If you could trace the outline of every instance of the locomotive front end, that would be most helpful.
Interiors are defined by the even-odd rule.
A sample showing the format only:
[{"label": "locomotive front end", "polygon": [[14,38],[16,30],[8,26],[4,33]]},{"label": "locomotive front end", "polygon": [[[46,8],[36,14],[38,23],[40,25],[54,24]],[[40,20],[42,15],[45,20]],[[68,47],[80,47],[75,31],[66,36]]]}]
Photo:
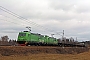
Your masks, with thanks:
[{"label": "locomotive front end", "polygon": [[19,32],[18,39],[17,38],[17,43],[22,46],[25,46],[26,45],[27,37],[27,33],[25,32]]}]

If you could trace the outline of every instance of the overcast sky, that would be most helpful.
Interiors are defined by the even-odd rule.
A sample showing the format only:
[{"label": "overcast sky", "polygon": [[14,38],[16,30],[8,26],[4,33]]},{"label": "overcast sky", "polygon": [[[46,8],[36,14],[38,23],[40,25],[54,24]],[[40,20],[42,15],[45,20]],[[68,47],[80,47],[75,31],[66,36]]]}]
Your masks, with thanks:
[{"label": "overcast sky", "polygon": [[[1,7],[0,7],[0,36],[8,35],[10,39],[17,39],[18,32],[25,30],[28,30],[24,27],[28,26],[32,27],[32,32],[43,34],[52,35],[50,34],[55,34],[54,36],[58,38],[60,37],[60,39],[62,34],[63,33],[59,33],[63,31],[62,30],[66,31],[65,32],[65,36],[68,37],[73,37],[75,39],[77,36],[78,41],[83,41],[90,40],[90,11],[90,0],[0,0],[0,6],[3,6]],[[3,9],[2,7],[3,7],[21,16],[26,19],[21,19],[17,18],[2,10],[1,9]],[[61,34],[61,35],[56,34],[58,33]]]}]

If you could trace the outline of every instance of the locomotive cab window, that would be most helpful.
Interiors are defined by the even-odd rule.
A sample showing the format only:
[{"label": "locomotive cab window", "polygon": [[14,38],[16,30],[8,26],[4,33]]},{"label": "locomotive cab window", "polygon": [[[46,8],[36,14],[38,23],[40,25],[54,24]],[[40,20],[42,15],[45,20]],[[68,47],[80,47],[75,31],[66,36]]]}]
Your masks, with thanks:
[{"label": "locomotive cab window", "polygon": [[19,36],[26,36],[26,33],[19,33]]}]

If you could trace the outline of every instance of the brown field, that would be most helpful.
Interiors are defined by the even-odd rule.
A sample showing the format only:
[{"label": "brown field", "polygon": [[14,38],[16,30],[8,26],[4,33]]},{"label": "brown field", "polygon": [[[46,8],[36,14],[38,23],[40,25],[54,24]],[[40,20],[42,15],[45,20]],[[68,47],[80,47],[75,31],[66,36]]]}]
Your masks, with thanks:
[{"label": "brown field", "polygon": [[67,48],[53,47],[16,47],[8,46],[10,47],[3,46],[5,47],[0,47],[0,60],[90,60],[90,50],[89,50],[86,48]]}]

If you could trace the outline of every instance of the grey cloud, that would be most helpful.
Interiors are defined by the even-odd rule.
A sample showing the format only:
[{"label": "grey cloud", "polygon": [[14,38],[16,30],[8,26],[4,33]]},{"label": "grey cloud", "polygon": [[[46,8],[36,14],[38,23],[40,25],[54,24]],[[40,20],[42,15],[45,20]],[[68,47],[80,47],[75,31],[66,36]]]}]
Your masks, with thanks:
[{"label": "grey cloud", "polygon": [[50,7],[56,10],[59,10],[57,9],[61,10],[60,9],[66,11],[70,10],[74,5],[77,1],[67,0],[55,0],[57,1],[54,0],[52,1],[51,2]]},{"label": "grey cloud", "polygon": [[58,9],[61,10],[67,11],[71,9],[73,6],[72,4],[64,4],[59,2],[55,4],[52,3],[51,6],[53,9],[58,10]]},{"label": "grey cloud", "polygon": [[81,6],[80,6],[75,10],[79,13],[89,13],[90,11],[90,7],[86,5],[87,6],[83,5]]},{"label": "grey cloud", "polygon": [[[1,20],[0,21],[3,25],[0,26],[1,28],[1,32],[11,32],[9,31],[17,32],[21,31],[26,30],[25,26],[31,26],[32,28],[32,32],[47,34],[53,33],[48,31],[45,32],[45,27],[46,27],[52,31],[57,32],[62,32],[60,31],[65,30],[65,35],[76,37],[82,41],[82,39],[84,40],[88,39],[89,41],[90,37],[89,39],[90,31],[89,33],[90,29],[89,30],[90,24],[88,23],[78,23],[79,21],[83,22],[82,21],[86,22],[87,19],[87,22],[90,22],[89,19],[90,19],[89,15],[90,17],[90,13],[89,9],[90,11],[89,5],[90,7],[89,3],[88,6],[83,2],[87,1],[86,2],[88,1],[84,0],[83,1],[82,3],[82,0],[74,0],[76,1],[72,0],[38,0],[40,1],[34,0],[22,0],[24,1],[20,0],[14,0],[16,1],[8,0],[9,1],[4,0],[0,0],[0,4],[4,7],[8,9],[25,18],[28,19],[28,21],[25,20],[23,20],[23,21],[8,14],[3,11],[0,10],[0,14],[2,14],[6,16],[11,17],[11,19],[9,19],[5,17],[0,17],[1,18],[5,20],[8,19],[6,20],[11,20],[13,22],[18,23],[15,25],[16,24],[9,22],[11,23],[6,23]],[[13,34],[8,33],[6,34],[10,36],[10,38],[16,38],[17,34],[18,33],[11,35]],[[34,22],[38,24],[43,25],[43,28],[39,26],[32,24],[32,23],[33,22]],[[89,32],[85,34],[84,34],[85,32]],[[29,20],[30,20],[33,21],[31,22]],[[84,3],[84,5],[82,5],[83,3]],[[4,28],[3,26],[4,24]],[[82,34],[83,32],[83,36]],[[3,33],[2,35],[4,35]],[[13,20],[14,19],[16,20]]]}]

